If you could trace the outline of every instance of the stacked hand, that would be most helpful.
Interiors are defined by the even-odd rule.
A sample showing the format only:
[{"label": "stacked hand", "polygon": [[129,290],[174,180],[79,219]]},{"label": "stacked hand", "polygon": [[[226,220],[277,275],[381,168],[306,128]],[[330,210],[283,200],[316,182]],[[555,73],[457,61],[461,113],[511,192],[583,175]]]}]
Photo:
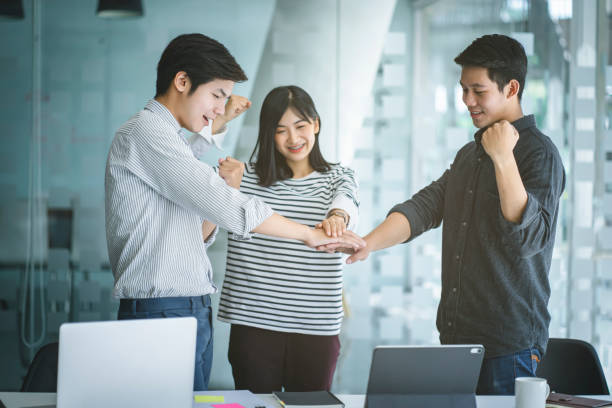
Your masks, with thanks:
[{"label": "stacked hand", "polygon": [[328,238],[327,242],[319,243],[313,247],[320,251],[324,251],[329,253],[340,252],[351,254],[358,253],[365,248],[366,243],[363,239],[353,232],[347,229],[347,227],[343,217],[336,215],[332,215],[316,225],[314,230],[324,232],[326,238]]},{"label": "stacked hand", "polygon": [[347,265],[357,261],[363,261],[368,258],[368,257],[371,252],[371,248],[367,245],[367,241],[365,246],[363,247],[353,253],[346,261]]},{"label": "stacked hand", "polygon": [[229,156],[224,159],[219,158],[219,176],[230,186],[239,190],[245,167],[242,162]]},{"label": "stacked hand", "polygon": [[[310,237],[304,242],[307,246],[332,253],[337,251],[338,252],[352,253],[360,249],[365,247],[366,243],[361,237],[349,230],[345,231],[339,237],[330,237],[320,228],[311,229]],[[331,250],[325,249],[329,246],[333,246]]]},{"label": "stacked hand", "polygon": [[368,245],[367,241],[362,239],[363,246],[357,247],[352,247],[348,246],[343,243],[339,242],[322,245],[316,247],[316,249],[320,251],[324,251],[329,253],[340,252],[345,253],[351,255],[351,256],[347,258],[346,263],[349,264],[367,259],[372,250]]},{"label": "stacked hand", "polygon": [[344,219],[340,216],[336,215],[332,215],[316,225],[314,228],[323,229],[328,236],[333,237],[339,237],[343,235],[347,231],[346,226]]}]

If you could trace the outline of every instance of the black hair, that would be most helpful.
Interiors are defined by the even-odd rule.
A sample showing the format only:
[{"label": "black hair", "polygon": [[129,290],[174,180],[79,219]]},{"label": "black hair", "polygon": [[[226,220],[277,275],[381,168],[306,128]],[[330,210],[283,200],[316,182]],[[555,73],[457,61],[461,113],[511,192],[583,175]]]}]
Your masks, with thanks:
[{"label": "black hair", "polygon": [[216,79],[230,80],[236,82],[246,81],[247,77],[240,66],[226,48],[219,42],[202,34],[181,34],[170,42],[161,55],[157,68],[156,97],[160,96],[166,93],[176,74],[180,71],[185,71],[191,82],[190,94],[194,93],[198,86]]},{"label": "black hair", "polygon": [[258,176],[260,185],[269,186],[277,181],[293,177],[293,173],[284,156],[276,149],[275,136],[278,124],[285,111],[291,108],[299,117],[311,123],[319,122],[319,130],[315,135],[315,142],[308,157],[311,167],[318,172],[325,172],[330,170],[332,165],[323,158],[319,145],[319,136],[321,125],[321,121],[312,99],[306,91],[296,86],[281,86],[270,91],[265,98],[260,113],[259,130],[257,142],[250,158],[250,162],[254,165],[255,171]]},{"label": "black hair", "polygon": [[521,99],[525,84],[527,69],[527,57],[523,46],[516,40],[508,36],[497,34],[493,34],[480,37],[475,40],[453,60],[463,67],[482,67],[487,69],[488,75],[491,80],[497,83],[499,90],[502,91],[504,86],[514,79],[519,82],[518,98]]}]

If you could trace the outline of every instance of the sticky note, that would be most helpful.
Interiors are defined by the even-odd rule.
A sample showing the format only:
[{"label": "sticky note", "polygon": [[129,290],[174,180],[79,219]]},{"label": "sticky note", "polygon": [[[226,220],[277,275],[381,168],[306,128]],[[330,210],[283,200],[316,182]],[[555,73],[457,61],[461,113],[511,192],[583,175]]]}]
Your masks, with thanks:
[{"label": "sticky note", "polygon": [[194,399],[196,403],[223,403],[224,401],[224,396],[212,395],[196,395],[195,394]]},{"label": "sticky note", "polygon": [[212,407],[219,408],[245,408],[244,406],[237,403],[229,403],[227,404],[213,404]]}]

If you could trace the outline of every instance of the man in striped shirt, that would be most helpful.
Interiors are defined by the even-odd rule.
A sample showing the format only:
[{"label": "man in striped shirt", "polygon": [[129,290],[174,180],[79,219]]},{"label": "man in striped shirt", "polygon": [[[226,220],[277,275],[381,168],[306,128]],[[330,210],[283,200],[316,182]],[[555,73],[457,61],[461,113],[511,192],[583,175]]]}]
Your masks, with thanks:
[{"label": "man in striped shirt", "polygon": [[156,95],[143,109],[119,128],[111,145],[106,167],[105,184],[106,233],[110,261],[115,280],[114,295],[121,298],[118,319],[194,316],[198,321],[194,390],[207,390],[212,360],[212,314],[209,294],[218,291],[212,282],[212,271],[206,248],[213,242],[219,226],[244,239],[249,239],[251,232],[301,240],[311,248],[336,241],[356,250],[366,243],[350,231],[337,238],[326,236],[324,232],[294,222],[274,213],[270,207],[256,198],[243,195],[237,189],[242,178],[243,166],[238,165],[222,180],[211,167],[195,159],[182,130],[198,133],[214,120],[213,129],[223,129],[226,122],[247,108],[248,104],[240,103],[229,111],[225,110],[235,82],[247,80],[246,75],[225,47],[216,41],[199,33],[177,36],[165,49],[158,64]]}]

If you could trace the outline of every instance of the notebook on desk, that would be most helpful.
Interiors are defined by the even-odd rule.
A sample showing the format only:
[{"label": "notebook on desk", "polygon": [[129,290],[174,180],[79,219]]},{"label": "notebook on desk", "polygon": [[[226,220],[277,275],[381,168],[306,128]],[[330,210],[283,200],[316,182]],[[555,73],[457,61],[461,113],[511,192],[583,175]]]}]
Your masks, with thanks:
[{"label": "notebook on desk", "polygon": [[344,408],[345,404],[329,391],[311,391],[309,392],[273,392],[274,396],[283,408]]},{"label": "notebook on desk", "polygon": [[475,392],[484,355],[484,347],[480,345],[442,345],[438,346],[381,346],[374,348],[365,402],[365,408],[417,407],[422,408],[430,407],[443,408],[476,408]]},{"label": "notebook on desk", "polygon": [[582,408],[591,408],[608,407],[612,406],[612,401],[607,401],[599,399],[570,395],[552,392],[546,400],[546,407],[549,408],[563,407]]},{"label": "notebook on desk", "polygon": [[58,364],[57,408],[109,408],[158,407],[191,408],[193,403],[193,387],[197,320],[191,316],[179,318],[146,319],[63,324],[60,328]]}]

